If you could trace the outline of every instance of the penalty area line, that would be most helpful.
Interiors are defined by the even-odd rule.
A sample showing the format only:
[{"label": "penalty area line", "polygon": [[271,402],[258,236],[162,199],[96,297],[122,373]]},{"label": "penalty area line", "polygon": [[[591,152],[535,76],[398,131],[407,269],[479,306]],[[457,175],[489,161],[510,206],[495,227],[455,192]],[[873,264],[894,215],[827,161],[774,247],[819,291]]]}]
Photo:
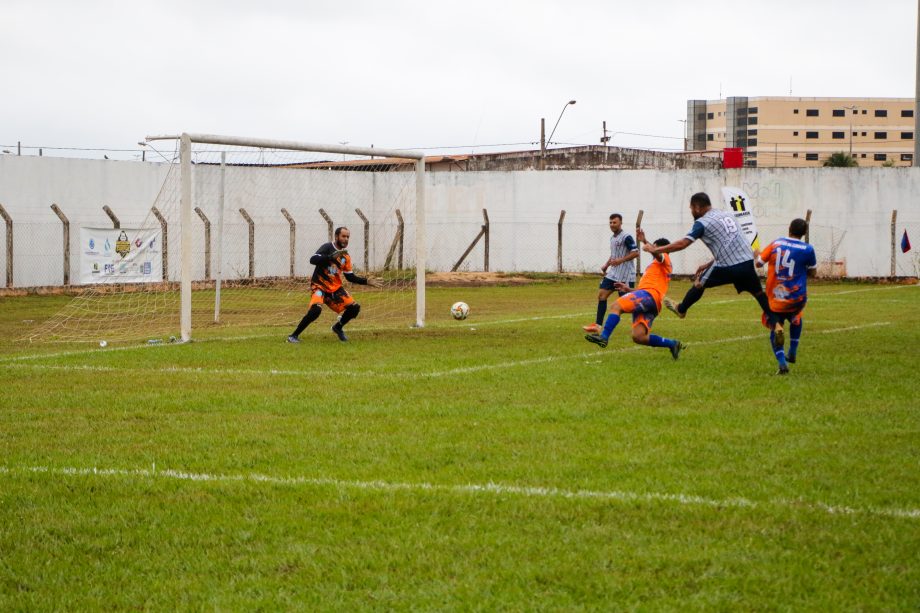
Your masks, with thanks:
[{"label": "penalty area line", "polygon": [[920,508],[861,507],[783,498],[757,501],[741,497],[718,499],[689,494],[680,494],[660,492],[634,492],[619,490],[578,490],[553,487],[508,485],[492,482],[478,484],[450,485],[421,482],[396,482],[381,480],[364,481],[317,477],[280,477],[258,473],[240,474],[220,474],[198,473],[167,469],[158,469],[154,466],[149,469],[90,468],[33,466],[0,466],[0,474],[11,475],[44,474],[52,476],[145,479],[165,479],[189,482],[207,482],[224,484],[247,483],[293,487],[308,486],[381,492],[442,493],[460,495],[511,495],[532,498],[607,501],[625,503],[660,503],[721,509],[758,509],[768,507],[777,507],[794,511],[803,510],[831,515],[856,516],[860,515],[902,519],[920,519]]}]

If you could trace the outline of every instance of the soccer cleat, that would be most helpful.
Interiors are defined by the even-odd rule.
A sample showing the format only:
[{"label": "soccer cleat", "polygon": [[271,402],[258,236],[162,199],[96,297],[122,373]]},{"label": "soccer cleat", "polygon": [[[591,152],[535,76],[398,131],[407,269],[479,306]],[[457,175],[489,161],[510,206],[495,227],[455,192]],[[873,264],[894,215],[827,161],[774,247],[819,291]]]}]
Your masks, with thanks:
[{"label": "soccer cleat", "polygon": [[287,337],[287,342],[290,343],[297,344],[301,342],[299,338],[295,336],[291,335]]},{"label": "soccer cleat", "polygon": [[779,367],[779,369],[776,374],[779,375],[785,375],[789,374],[789,370],[788,366],[784,365],[783,365]]},{"label": "soccer cleat", "polygon": [[673,359],[677,360],[682,350],[686,348],[685,344],[679,341],[677,341],[675,345],[669,348]]},{"label": "soccer cleat", "polygon": [[586,340],[599,346],[604,349],[608,344],[608,340],[602,336],[598,334],[586,334],[585,337]]},{"label": "soccer cleat", "polygon": [[774,326],[774,344],[773,342],[774,349],[778,350],[783,348],[785,343],[784,330],[781,323],[776,323]]},{"label": "soccer cleat", "polygon": [[595,334],[599,334],[603,329],[601,325],[594,323],[582,327],[585,332]]},{"label": "soccer cleat", "polygon": [[796,361],[796,355],[794,354],[790,354],[786,356],[786,361],[789,363],[793,363],[793,365]]},{"label": "soccer cleat", "polygon": [[340,323],[335,323],[331,328],[332,332],[337,336],[339,340],[343,342],[347,342],[348,340]]},{"label": "soccer cleat", "polygon": [[663,301],[665,307],[672,312],[682,319],[686,317],[686,313],[681,313],[678,309],[678,304],[669,298],[665,297]]}]

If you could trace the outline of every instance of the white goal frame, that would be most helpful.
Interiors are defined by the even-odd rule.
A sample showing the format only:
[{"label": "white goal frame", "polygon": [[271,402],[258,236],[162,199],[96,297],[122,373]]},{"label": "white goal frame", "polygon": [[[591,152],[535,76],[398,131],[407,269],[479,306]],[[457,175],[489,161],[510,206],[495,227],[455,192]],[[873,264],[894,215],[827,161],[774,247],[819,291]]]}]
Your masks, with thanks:
[{"label": "white goal frame", "polygon": [[192,192],[192,172],[191,147],[192,143],[329,153],[375,157],[385,157],[415,160],[416,193],[415,212],[416,311],[416,327],[425,327],[425,258],[426,254],[425,217],[425,169],[424,154],[411,151],[356,147],[231,136],[191,133],[177,135],[146,136],[146,141],[179,140],[180,164],[180,220],[181,224],[180,313],[180,331],[182,341],[186,342],[192,339],[192,212],[194,208]]}]

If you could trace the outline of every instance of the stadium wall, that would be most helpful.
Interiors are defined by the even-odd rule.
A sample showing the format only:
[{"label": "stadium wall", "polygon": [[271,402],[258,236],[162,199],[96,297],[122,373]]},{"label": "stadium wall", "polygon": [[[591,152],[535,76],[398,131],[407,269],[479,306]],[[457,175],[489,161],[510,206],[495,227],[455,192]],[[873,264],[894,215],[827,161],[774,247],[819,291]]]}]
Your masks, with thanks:
[{"label": "stadium wall", "polygon": [[[608,214],[622,212],[626,229],[632,230],[638,210],[645,210],[644,225],[650,237],[680,238],[693,224],[687,205],[690,194],[705,190],[720,207],[720,187],[728,185],[742,188],[750,196],[763,244],[784,234],[790,220],[812,209],[811,239],[821,260],[831,269],[851,277],[888,277],[891,259],[891,212],[898,209],[897,240],[906,228],[915,243],[920,243],[920,171],[913,168],[799,169],[744,169],[732,170],[523,171],[434,173],[428,174],[428,269],[449,270],[482,228],[484,208],[488,211],[490,231],[490,271],[555,271],[557,267],[557,227],[562,209],[567,211],[563,222],[563,270],[572,272],[596,270],[607,256]],[[79,226],[111,226],[102,206],[109,205],[126,228],[144,221],[169,171],[166,163],[113,161],[0,155],[0,203],[14,221],[15,288],[63,284],[61,223],[50,207],[55,202],[71,222],[71,279],[76,277],[79,254]],[[676,272],[686,274],[708,258],[708,252],[699,244],[674,257]],[[904,255],[897,249],[897,275],[917,276],[917,248]],[[373,193],[388,194],[387,174],[350,173],[349,180],[373,182]],[[483,242],[479,243],[462,265],[460,270],[483,270]],[[6,252],[0,249],[0,271],[6,270]],[[261,256],[286,258],[283,249]],[[302,206],[293,190],[291,208]],[[0,245],[5,245],[5,228],[0,224]],[[298,275],[310,268],[298,260]],[[363,210],[375,211],[375,203],[364,203]],[[266,266],[283,270],[283,262]],[[252,172],[273,172],[263,167]],[[301,253],[313,250],[306,244]]]}]

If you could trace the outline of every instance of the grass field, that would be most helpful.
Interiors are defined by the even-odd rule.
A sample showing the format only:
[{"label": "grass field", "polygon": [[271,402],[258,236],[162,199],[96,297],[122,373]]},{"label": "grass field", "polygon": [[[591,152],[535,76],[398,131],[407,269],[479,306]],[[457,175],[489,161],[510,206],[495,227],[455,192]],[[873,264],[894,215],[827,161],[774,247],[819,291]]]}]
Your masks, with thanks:
[{"label": "grass field", "polygon": [[[350,343],[335,341],[326,312],[296,346],[285,343],[288,326],[195,334],[199,341],[183,345],[95,347],[5,345],[0,354],[0,610],[58,609],[247,610],[303,609],[530,610],[710,609],[917,610],[920,606],[920,286],[814,284],[799,357],[789,377],[780,377],[752,298],[711,289],[684,321],[664,313],[654,331],[689,345],[676,363],[666,350],[633,347],[624,323],[606,350],[583,341],[580,326],[592,319],[596,280],[576,279],[509,287],[432,288],[429,328],[363,331],[360,319],[349,327]],[[7,339],[61,307],[62,297],[0,298],[0,328]],[[448,305],[457,299],[469,302],[473,315],[463,323],[448,319]],[[675,283],[671,295],[682,296],[687,283]]]}]

